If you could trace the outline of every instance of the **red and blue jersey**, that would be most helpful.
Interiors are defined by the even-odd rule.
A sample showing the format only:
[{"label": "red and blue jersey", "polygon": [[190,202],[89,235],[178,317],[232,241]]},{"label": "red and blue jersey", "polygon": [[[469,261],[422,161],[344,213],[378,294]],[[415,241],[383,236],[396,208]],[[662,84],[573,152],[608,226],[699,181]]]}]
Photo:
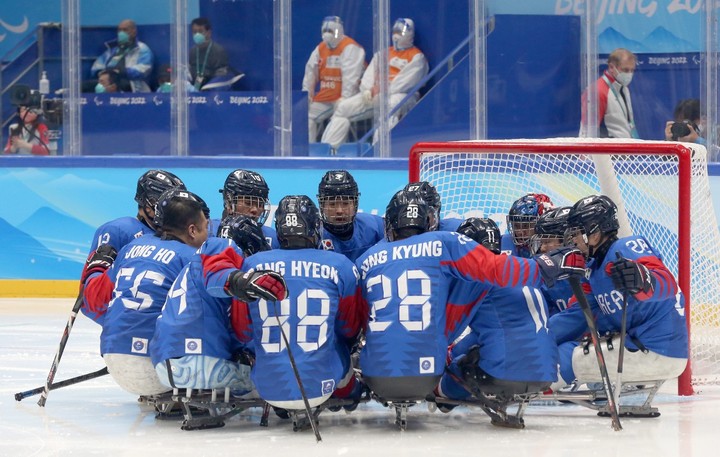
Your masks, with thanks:
[{"label": "red and blue jersey", "polygon": [[230,273],[242,267],[243,261],[242,253],[236,244],[230,239],[210,237],[201,247],[179,274],[171,287],[161,314],[158,318],[150,347],[152,360],[154,365],[170,358],[177,358],[189,355],[206,355],[230,361],[242,348],[231,327],[229,319],[232,301],[237,300],[224,292],[224,286]]},{"label": "red and blue jersey", "polygon": [[285,343],[280,331],[280,325],[288,340],[308,397],[315,398],[331,394],[350,367],[350,348],[359,332],[364,311],[358,308],[358,281],[356,268],[347,258],[337,253],[314,249],[285,250],[281,249],[257,253],[245,259],[243,270],[272,270],[282,274],[287,284],[288,298],[279,302],[271,302],[261,299],[238,308],[233,310],[233,326],[242,343],[254,342],[255,356],[252,378],[260,397],[271,402],[297,401],[302,399],[288,356]]},{"label": "red and blue jersey", "polygon": [[[593,300],[589,300],[594,314],[597,316],[598,326],[607,331],[618,332],[621,327],[623,300],[627,299],[627,336],[626,345],[631,351],[644,348],[669,357],[688,358],[688,337],[685,313],[685,299],[673,275],[663,263],[661,255],[655,251],[643,236],[629,236],[615,241],[608,250],[605,258],[601,261],[594,259],[588,264],[589,272],[589,284],[584,285],[584,290]],[[624,297],[622,291],[615,289],[610,274],[610,264],[616,260],[616,252],[626,258],[642,264],[647,267],[654,279],[654,288],[648,293],[641,292],[633,296]],[[574,297],[567,311],[552,317],[549,328],[558,336],[563,335],[565,340],[574,339],[588,329],[585,319],[577,304],[573,306]]]},{"label": "red and blue jersey", "polygon": [[176,240],[163,240],[153,234],[134,240],[121,249],[114,263],[106,272],[89,276],[84,291],[85,306],[93,313],[104,314],[103,329],[101,335],[101,354],[112,353],[140,355],[148,356],[148,344],[154,333],[155,323],[165,301],[167,293],[178,274],[189,261],[195,252],[195,248]]},{"label": "red and blue jersey", "polygon": [[476,305],[491,291],[498,287],[539,286],[541,282],[539,269],[534,260],[494,254],[464,235],[452,232],[432,231],[398,241],[379,244],[366,252],[356,263],[360,271],[362,296],[370,310],[366,318],[366,343],[361,353],[361,364],[364,376],[391,377],[438,375],[443,372],[448,347],[468,325],[476,309]]}]

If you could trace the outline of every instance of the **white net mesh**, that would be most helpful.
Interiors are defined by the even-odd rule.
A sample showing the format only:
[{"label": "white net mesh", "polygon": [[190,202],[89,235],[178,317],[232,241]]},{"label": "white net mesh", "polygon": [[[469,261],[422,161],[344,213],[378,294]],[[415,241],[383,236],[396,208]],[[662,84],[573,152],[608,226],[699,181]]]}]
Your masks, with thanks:
[{"label": "white net mesh", "polygon": [[[653,149],[667,151],[670,143],[664,142],[571,139],[429,143],[413,148],[413,153],[419,153],[419,179],[433,183],[442,197],[442,217],[492,217],[506,232],[505,217],[513,201],[527,193],[543,193],[549,195],[556,206],[570,206],[581,198],[593,194],[607,194],[624,208],[631,233],[644,235],[663,256],[665,263],[678,277],[678,156],[652,155]],[[705,147],[685,144],[693,151],[691,187],[691,343],[693,384],[720,383],[720,240],[720,235],[712,204],[707,171]],[[547,154],[548,145],[562,146],[557,154]],[[610,148],[618,155],[599,155]]]}]

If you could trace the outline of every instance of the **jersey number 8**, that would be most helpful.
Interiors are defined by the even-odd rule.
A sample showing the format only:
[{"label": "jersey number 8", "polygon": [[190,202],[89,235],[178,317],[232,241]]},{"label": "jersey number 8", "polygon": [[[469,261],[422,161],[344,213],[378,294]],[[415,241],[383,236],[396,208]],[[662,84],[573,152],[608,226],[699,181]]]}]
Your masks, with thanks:
[{"label": "jersey number 8", "polygon": [[[279,332],[273,332],[273,328],[278,326],[278,320],[284,333],[292,344],[294,338],[297,345],[305,352],[309,352],[317,350],[326,343],[328,336],[328,318],[330,314],[330,298],[327,293],[319,289],[304,289],[297,298],[297,310],[296,314],[299,321],[296,327],[296,334],[292,333],[289,320],[291,311],[290,299],[286,298],[280,302],[280,312],[277,318],[270,311],[268,302],[263,299],[259,300],[258,307],[262,323],[262,329],[261,344],[264,350],[269,353],[279,353],[286,347],[284,341],[279,334]],[[308,315],[309,304],[310,300],[319,300],[320,315]],[[311,327],[317,327],[317,337],[315,341],[310,340],[313,332],[309,331]],[[275,333],[276,338],[271,337]]]}]

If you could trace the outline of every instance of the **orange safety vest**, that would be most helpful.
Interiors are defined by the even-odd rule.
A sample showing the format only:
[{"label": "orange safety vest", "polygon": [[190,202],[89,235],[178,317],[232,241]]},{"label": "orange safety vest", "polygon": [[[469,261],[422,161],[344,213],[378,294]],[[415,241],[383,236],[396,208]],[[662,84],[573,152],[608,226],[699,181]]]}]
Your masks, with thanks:
[{"label": "orange safety vest", "polygon": [[389,82],[393,80],[407,64],[411,62],[414,57],[422,52],[417,47],[413,47],[403,50],[396,50],[392,45],[388,51],[389,68],[388,73]]},{"label": "orange safety vest", "polygon": [[334,49],[329,48],[325,42],[320,43],[318,47],[319,59],[319,80],[320,88],[312,100],[316,102],[332,102],[338,100],[342,94],[342,68],[340,56],[346,47],[350,45],[360,46],[351,38],[346,35]]}]

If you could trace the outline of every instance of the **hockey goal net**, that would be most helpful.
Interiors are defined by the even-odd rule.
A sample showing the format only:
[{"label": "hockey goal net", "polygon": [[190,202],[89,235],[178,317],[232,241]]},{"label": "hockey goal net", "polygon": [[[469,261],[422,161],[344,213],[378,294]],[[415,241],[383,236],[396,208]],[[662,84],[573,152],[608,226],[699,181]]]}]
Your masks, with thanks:
[{"label": "hockey goal net", "polygon": [[549,195],[556,206],[570,206],[583,197],[593,194],[608,194],[618,205],[622,237],[632,233],[645,236],[662,255],[665,263],[677,277],[679,285],[686,295],[688,324],[691,329],[691,363],[678,381],[679,395],[691,395],[693,384],[720,384],[720,236],[711,198],[707,168],[707,152],[701,145],[633,140],[606,140],[569,138],[544,140],[497,140],[416,144],[410,152],[409,181],[425,180],[435,185],[442,198],[442,217],[466,218],[473,216],[493,218],[505,230],[505,217],[513,201],[527,193],[543,193]]}]

